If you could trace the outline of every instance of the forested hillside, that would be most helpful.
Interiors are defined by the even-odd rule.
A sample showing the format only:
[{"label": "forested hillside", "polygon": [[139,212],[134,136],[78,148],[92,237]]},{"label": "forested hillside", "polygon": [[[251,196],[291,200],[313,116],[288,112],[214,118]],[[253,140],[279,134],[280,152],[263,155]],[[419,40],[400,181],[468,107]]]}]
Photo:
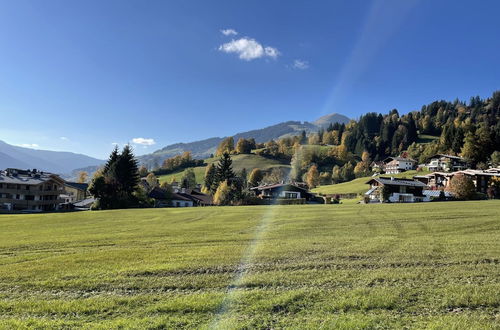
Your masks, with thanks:
[{"label": "forested hillside", "polygon": [[[347,125],[342,135],[342,144],[346,146],[347,150],[360,156],[366,150],[375,161],[391,155],[397,155],[407,149],[410,157],[423,161],[426,157],[438,152],[456,155],[460,154],[467,159],[474,165],[487,161],[493,152],[500,149],[500,91],[496,91],[490,98],[484,100],[478,97],[472,97],[468,103],[458,100],[452,102],[444,101],[436,101],[428,105],[423,106],[420,111],[414,111],[402,116],[395,109],[384,115],[373,113],[369,113],[361,117],[358,121]],[[426,144],[419,144],[419,135],[428,135],[440,137],[433,142]]]}]

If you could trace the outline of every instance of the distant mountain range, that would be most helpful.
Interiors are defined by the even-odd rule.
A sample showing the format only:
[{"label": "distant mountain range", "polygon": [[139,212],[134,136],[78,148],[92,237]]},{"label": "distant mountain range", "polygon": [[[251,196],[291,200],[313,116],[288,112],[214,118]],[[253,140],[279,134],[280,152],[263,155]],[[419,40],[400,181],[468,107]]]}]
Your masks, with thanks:
[{"label": "distant mountain range", "polygon": [[[315,132],[322,128],[325,128],[332,123],[342,123],[347,124],[351,119],[341,114],[334,113],[322,117],[311,123],[309,122],[289,121],[270,126],[263,128],[240,133],[233,135],[235,142],[241,138],[254,138],[259,143],[266,142],[272,139],[278,139],[287,136],[299,135],[303,130],[308,133]],[[150,166],[154,166],[154,164],[161,164],[163,160],[182,153],[186,151],[190,151],[194,158],[207,158],[214,154],[218,145],[225,137],[213,137],[204,140],[187,143],[178,143],[167,146],[150,154],[143,155],[138,158],[141,163]]]},{"label": "distant mountain range", "polygon": [[[67,178],[75,178],[78,171],[82,170],[92,173],[106,161],[81,154],[33,149],[10,145],[0,140],[0,169],[10,168],[35,169],[61,174]],[[351,119],[339,114],[331,114],[322,117],[312,123],[295,121],[289,121],[263,128],[235,134],[234,138],[235,142],[241,138],[253,138],[259,143],[287,136],[299,135],[304,129],[307,133],[315,132],[326,127],[331,123],[348,123]],[[204,140],[187,143],[178,143],[167,146],[150,154],[143,155],[138,157],[139,162],[148,166],[159,165],[166,159],[189,150],[194,157],[200,159],[207,158],[216,151],[217,145],[226,137],[213,137]]]},{"label": "distant mountain range", "polygon": [[0,169],[11,168],[31,169],[35,168],[41,170],[64,175],[70,173],[77,168],[101,165],[104,161],[81,154],[78,154],[70,152],[62,152],[43,150],[32,149],[23,147],[14,146],[6,143],[0,140]]}]

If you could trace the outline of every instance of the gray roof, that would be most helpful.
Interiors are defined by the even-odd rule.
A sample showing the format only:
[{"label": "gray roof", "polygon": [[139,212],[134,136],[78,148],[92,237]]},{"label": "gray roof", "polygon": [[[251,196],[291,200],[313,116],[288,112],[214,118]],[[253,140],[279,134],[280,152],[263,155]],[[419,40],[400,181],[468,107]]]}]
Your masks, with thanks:
[{"label": "gray roof", "polygon": [[[439,197],[441,192],[441,190],[423,190],[423,194],[430,197]],[[446,197],[452,197],[452,194],[450,192],[444,191],[445,198]]]},{"label": "gray roof", "polygon": [[407,161],[416,162],[415,160],[408,158],[401,157],[397,156],[399,157],[388,157],[382,161],[385,162],[389,162],[393,160],[400,161]]},{"label": "gray roof", "polygon": [[41,183],[45,182],[51,179],[51,177],[47,176],[40,176],[39,178],[28,176],[21,175],[15,176],[9,176],[4,173],[0,173],[0,183],[20,184],[29,185],[37,185]]},{"label": "gray roof", "polygon": [[379,178],[374,178],[367,182],[368,185],[371,181],[376,181],[384,185],[393,185],[404,186],[421,187],[425,187],[427,186],[423,183],[419,181],[414,180],[400,179],[395,178],[393,179],[385,177],[377,177]]}]

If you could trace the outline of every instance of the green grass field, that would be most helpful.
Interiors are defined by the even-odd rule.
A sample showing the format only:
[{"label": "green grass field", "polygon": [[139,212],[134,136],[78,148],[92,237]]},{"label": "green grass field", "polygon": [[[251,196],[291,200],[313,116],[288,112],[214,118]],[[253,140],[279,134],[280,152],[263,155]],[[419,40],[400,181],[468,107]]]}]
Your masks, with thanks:
[{"label": "green grass field", "polygon": [[[249,174],[253,168],[259,168],[263,170],[267,170],[276,167],[288,168],[291,166],[283,164],[278,161],[253,154],[240,154],[238,155],[232,155],[231,157],[233,161],[233,169],[237,174],[245,167],[248,173]],[[174,178],[178,181],[180,181],[183,175],[185,170],[183,170],[171,174],[159,176],[160,183],[166,182],[170,183]],[[203,183],[205,170],[206,168],[203,166],[199,167],[194,167],[197,183]],[[211,158],[206,160],[206,164],[213,163],[217,163],[219,158]]]},{"label": "green grass field", "polygon": [[[312,190],[312,192],[316,193],[329,194],[362,194],[369,190],[369,185],[365,184],[373,177],[361,177],[363,178],[358,178],[351,181],[337,184],[321,186]],[[387,177],[407,178],[411,179],[415,175],[424,175],[430,172],[423,171],[419,172],[415,171],[408,171],[398,174],[383,174],[380,176]]]},{"label": "green grass field", "polygon": [[151,328],[255,328],[268,329],[367,328],[498,329],[500,300],[500,201],[480,201],[409,204],[221,207],[178,209],[145,209],[33,215],[0,215],[0,328]]}]

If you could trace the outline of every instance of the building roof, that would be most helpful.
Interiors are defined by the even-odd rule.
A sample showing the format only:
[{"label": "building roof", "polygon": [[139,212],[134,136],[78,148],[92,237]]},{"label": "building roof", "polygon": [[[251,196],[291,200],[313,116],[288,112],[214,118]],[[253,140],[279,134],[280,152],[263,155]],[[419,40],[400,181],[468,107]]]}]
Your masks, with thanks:
[{"label": "building roof", "polygon": [[[432,197],[439,197],[441,193],[442,190],[423,190],[423,192],[422,192],[425,196]],[[443,191],[446,198],[447,197],[452,197],[452,195],[451,193],[447,191]]]},{"label": "building roof", "polygon": [[37,185],[50,180],[56,180],[54,181],[64,182],[64,180],[58,176],[54,174],[46,172],[41,172],[26,170],[8,169],[4,171],[0,171],[0,183],[18,184],[31,185]]},{"label": "building roof", "polygon": [[396,157],[388,157],[382,161],[385,163],[387,163],[393,161],[409,161],[417,163],[415,162],[417,161],[409,158],[399,157],[400,156]]},{"label": "building roof", "polygon": [[67,181],[65,184],[68,186],[84,191],[86,191],[87,190],[89,185],[87,183],[83,183],[69,182]]},{"label": "building roof", "polygon": [[421,187],[425,187],[427,186],[423,183],[419,181],[406,179],[393,178],[383,177],[379,177],[371,179],[367,182],[366,183],[366,184],[370,184],[374,181],[375,181],[383,185],[391,185],[404,186]]},{"label": "building roof", "polygon": [[459,160],[465,162],[465,159],[461,157],[457,156],[450,155],[444,154],[436,154],[426,159],[429,160],[435,158],[440,158],[442,157],[452,159]]},{"label": "building roof", "polygon": [[193,200],[190,198],[181,193],[173,193],[171,199],[173,200],[190,201],[192,202]]},{"label": "building roof", "polygon": [[193,189],[186,193],[186,195],[190,196],[192,198],[205,204],[213,204],[213,200],[211,196],[206,194],[204,194],[198,191]]},{"label": "building roof", "polygon": [[290,183],[281,183],[277,184],[265,185],[251,188],[251,190],[264,190],[280,188],[287,186],[292,186],[296,188],[304,191],[307,192],[307,189],[306,189]]},{"label": "building roof", "polygon": [[73,203],[74,206],[77,207],[87,207],[95,202],[95,198],[93,197],[89,197],[89,198]]}]

